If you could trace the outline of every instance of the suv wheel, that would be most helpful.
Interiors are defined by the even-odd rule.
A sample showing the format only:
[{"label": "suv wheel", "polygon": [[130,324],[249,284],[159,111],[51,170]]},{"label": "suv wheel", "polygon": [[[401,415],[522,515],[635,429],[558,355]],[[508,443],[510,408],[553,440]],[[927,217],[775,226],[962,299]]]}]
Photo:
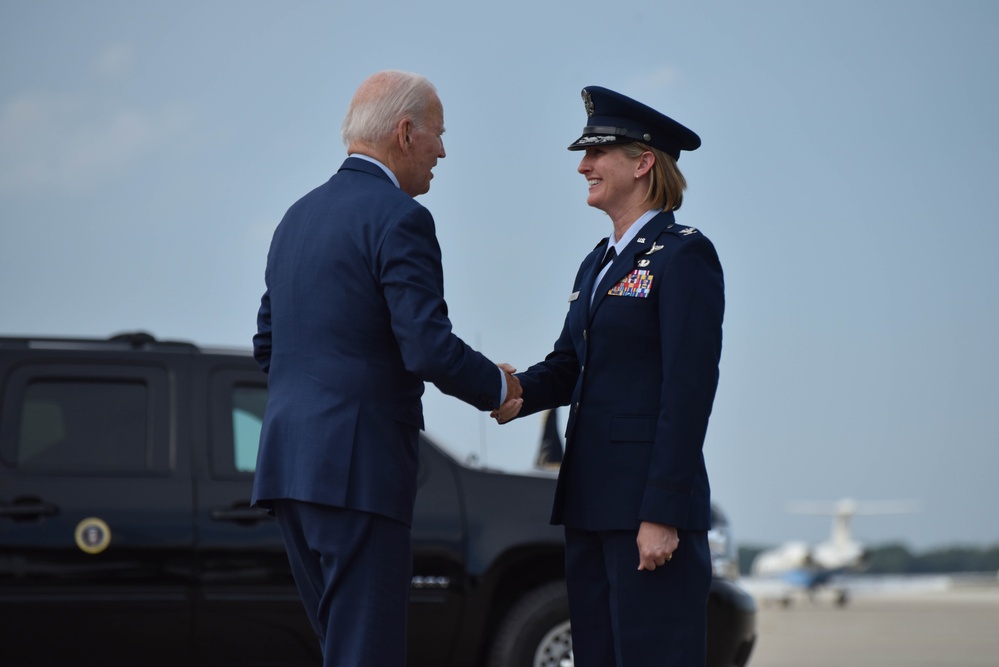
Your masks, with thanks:
[{"label": "suv wheel", "polygon": [[503,620],[492,646],[488,663],[489,667],[572,667],[571,637],[567,595],[564,581],[560,580],[542,586],[530,592],[515,604]]}]

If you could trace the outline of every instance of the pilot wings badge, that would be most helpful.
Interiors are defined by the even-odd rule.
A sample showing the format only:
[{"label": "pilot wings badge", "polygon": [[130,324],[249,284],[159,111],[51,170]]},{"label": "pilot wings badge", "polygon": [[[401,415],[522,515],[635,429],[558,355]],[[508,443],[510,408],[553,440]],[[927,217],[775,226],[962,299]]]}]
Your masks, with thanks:
[{"label": "pilot wings badge", "polygon": [[644,255],[650,255],[664,248],[664,245],[656,244],[654,241],[652,246]]}]

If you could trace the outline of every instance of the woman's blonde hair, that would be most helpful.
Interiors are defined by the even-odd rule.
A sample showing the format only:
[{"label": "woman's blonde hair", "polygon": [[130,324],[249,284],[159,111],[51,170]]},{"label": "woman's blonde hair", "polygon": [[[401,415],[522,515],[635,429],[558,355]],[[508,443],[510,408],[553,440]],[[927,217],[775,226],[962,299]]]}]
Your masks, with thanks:
[{"label": "woman's blonde hair", "polygon": [[687,186],[686,180],[678,168],[676,160],[671,156],[660,150],[639,142],[631,142],[621,146],[628,157],[636,158],[641,156],[644,152],[651,152],[655,158],[654,164],[650,172],[650,179],[649,188],[645,200],[651,208],[661,208],[665,210],[676,211],[682,206],[683,192]]}]

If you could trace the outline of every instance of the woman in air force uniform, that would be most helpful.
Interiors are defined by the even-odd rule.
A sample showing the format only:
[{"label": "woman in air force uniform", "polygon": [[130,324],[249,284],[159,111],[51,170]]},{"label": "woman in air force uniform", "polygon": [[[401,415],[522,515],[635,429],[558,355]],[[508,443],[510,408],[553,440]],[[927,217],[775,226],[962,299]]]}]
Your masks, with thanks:
[{"label": "woman in air force uniform", "polygon": [[552,522],[565,526],[566,570],[576,667],[648,667],[654,665],[704,665],[706,649],[706,605],[712,573],[707,534],[710,524],[710,495],[702,448],[718,380],[724,302],[722,270],[714,247],[699,229],[675,221],[686,183],[676,164],[681,152],[698,149],[701,140],[694,132],[652,108],[613,91],[593,86],[582,91],[588,119],[582,135],[568,149],[584,153],[577,169],[588,181],[588,204],[607,213],[614,229],[582,262],[572,288],[564,328],[547,358],[519,375],[524,399],[507,403],[493,414],[500,422],[560,405],[570,405],[564,457],[555,494]]}]

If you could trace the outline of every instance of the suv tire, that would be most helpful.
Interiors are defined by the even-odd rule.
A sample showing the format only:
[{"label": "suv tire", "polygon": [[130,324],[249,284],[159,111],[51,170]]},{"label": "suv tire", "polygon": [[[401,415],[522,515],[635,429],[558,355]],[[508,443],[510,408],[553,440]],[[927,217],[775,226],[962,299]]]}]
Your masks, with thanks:
[{"label": "suv tire", "polygon": [[544,585],[528,593],[512,607],[503,620],[491,648],[488,663],[489,667],[571,667],[571,639],[567,593],[564,580],[559,580]]}]

